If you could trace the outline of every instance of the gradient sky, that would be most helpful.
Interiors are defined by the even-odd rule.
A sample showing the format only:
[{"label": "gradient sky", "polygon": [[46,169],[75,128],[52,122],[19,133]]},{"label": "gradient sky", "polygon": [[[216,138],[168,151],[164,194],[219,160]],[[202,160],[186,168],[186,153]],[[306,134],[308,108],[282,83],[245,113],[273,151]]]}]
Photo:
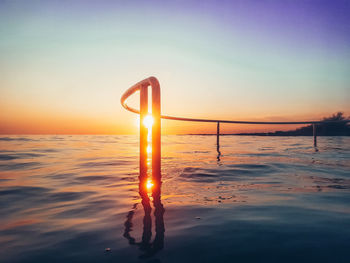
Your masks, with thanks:
[{"label": "gradient sky", "polygon": [[[48,134],[134,134],[138,132],[135,115],[124,110],[119,103],[120,96],[131,85],[149,76],[154,76],[159,79],[162,91],[162,110],[164,114],[179,116],[247,120],[316,120],[340,110],[350,116],[350,1],[328,1],[282,1],[278,0],[234,1],[151,1],[6,1],[0,0],[0,134]],[[215,132],[216,126],[212,124],[204,124],[163,121],[163,133]],[[292,128],[287,127],[223,125],[224,132],[257,131]],[[130,100],[131,105],[138,105],[138,96]]]}]

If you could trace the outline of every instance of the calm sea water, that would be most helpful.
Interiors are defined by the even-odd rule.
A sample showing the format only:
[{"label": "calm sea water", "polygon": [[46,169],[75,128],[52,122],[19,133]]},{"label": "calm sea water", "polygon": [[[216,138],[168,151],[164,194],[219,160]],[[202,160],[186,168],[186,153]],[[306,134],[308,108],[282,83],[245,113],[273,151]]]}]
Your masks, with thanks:
[{"label": "calm sea water", "polygon": [[350,240],[350,137],[318,137],[319,148],[312,147],[312,137],[277,137],[221,136],[220,157],[216,150],[216,136],[162,136],[162,203],[166,212],[157,216],[152,212],[149,219],[145,214],[138,191],[138,136],[1,136],[0,141],[0,262],[349,262]]}]

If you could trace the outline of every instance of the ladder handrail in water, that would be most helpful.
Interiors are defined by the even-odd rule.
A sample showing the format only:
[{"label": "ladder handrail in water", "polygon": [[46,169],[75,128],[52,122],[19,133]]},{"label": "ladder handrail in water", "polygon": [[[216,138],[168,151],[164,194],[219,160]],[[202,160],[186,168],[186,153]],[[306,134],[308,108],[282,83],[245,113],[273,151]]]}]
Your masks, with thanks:
[{"label": "ladder handrail in water", "polygon": [[[313,128],[314,146],[316,147],[317,143],[316,130],[316,125],[326,123],[348,123],[350,120],[326,121],[307,121],[285,122],[277,121],[279,122],[265,121],[242,121],[232,120],[210,119],[191,118],[183,117],[178,117],[163,115],[161,115],[160,104],[160,86],[158,80],[154,77],[150,77],[137,83],[124,92],[121,98],[121,105],[127,110],[134,113],[140,114],[140,177],[147,178],[147,133],[147,129],[143,124],[144,119],[148,113],[148,86],[151,86],[152,90],[152,114],[154,121],[152,128],[152,177],[160,179],[160,161],[161,145],[160,141],[161,131],[161,127],[160,118],[164,119],[197,122],[213,122],[217,123],[217,146],[219,150],[220,123],[252,124],[258,124],[256,125],[264,124],[271,125],[276,124],[281,125],[304,124],[312,124]],[[140,110],[134,109],[126,104],[126,99],[137,91],[140,91]]]},{"label": "ladder handrail in water", "polygon": [[[213,122],[217,123],[218,122],[225,123],[248,124],[267,124],[271,125],[276,124],[286,125],[299,124],[312,124],[333,123],[343,123],[350,122],[350,120],[328,121],[301,121],[285,122],[277,121],[279,122],[273,121],[241,121],[233,120],[211,119],[190,118],[186,117],[178,117],[165,115],[161,115],[161,118],[164,119],[184,121],[199,122]],[[129,111],[135,113],[140,114],[140,111],[131,107],[126,104],[126,99],[130,96],[135,92],[139,90],[141,86],[147,84],[151,85],[151,82],[158,82],[155,77],[151,77],[141,81],[137,83],[131,87],[126,91],[124,93],[121,98],[121,103],[124,108]]]}]

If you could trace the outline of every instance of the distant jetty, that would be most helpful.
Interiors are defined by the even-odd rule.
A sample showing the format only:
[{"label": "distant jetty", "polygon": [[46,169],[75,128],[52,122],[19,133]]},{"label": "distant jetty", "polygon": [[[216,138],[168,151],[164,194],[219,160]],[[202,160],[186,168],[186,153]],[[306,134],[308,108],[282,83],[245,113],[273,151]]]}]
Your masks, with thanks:
[{"label": "distant jetty", "polygon": [[[345,122],[340,122],[346,119],[343,112],[339,112],[329,117],[323,118],[322,121],[334,121],[334,123],[327,123],[317,124],[317,136],[350,136],[350,124]],[[313,129],[312,125],[308,125],[294,130],[286,131],[280,131],[260,133],[240,133],[224,134],[220,134],[220,136],[231,135],[259,136],[313,136]],[[217,135],[215,134],[188,134],[191,135]]]}]

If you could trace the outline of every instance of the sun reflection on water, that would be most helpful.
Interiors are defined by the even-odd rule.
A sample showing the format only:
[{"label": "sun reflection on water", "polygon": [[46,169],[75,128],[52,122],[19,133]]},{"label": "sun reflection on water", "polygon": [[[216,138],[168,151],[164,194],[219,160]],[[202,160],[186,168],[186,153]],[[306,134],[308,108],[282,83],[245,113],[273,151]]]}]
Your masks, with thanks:
[{"label": "sun reflection on water", "polygon": [[152,128],[154,121],[152,115],[148,115],[144,118],[143,123],[147,128],[147,149],[146,147],[147,155],[147,165],[149,169],[148,169],[147,173],[147,177],[148,177],[145,185],[146,189],[148,192],[148,194],[151,194],[152,186],[153,188],[152,175],[152,166],[151,168],[152,160]]},{"label": "sun reflection on water", "polygon": [[151,190],[154,185],[152,181],[153,180],[148,179],[146,183],[146,188],[149,190]]},{"label": "sun reflection on water", "polygon": [[153,146],[149,145],[147,147],[147,152],[148,154],[152,153],[152,147]]}]

